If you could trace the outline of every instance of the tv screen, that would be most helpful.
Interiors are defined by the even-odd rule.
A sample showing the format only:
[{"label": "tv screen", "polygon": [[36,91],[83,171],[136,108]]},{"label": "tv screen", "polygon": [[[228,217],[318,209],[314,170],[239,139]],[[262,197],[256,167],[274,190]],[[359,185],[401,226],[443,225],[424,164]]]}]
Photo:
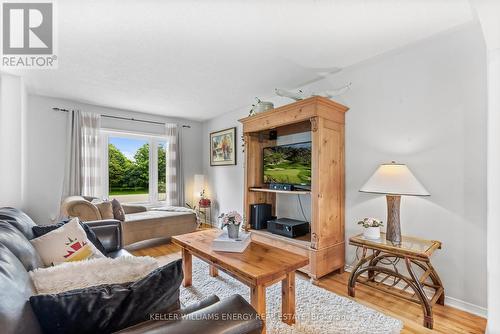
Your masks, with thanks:
[{"label": "tv screen", "polygon": [[310,186],[311,182],[311,142],[303,142],[305,143],[300,143],[263,148],[263,173],[264,183],[282,183],[305,186]]}]

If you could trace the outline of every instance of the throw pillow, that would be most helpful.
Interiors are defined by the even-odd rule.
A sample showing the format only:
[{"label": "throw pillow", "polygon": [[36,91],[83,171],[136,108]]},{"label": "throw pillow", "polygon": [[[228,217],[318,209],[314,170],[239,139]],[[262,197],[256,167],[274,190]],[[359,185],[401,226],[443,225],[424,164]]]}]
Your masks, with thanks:
[{"label": "throw pillow", "polygon": [[73,290],[56,294],[37,295],[30,297],[30,303],[37,317],[44,332],[57,334],[68,333],[108,333],[115,332],[149,319],[150,314],[173,312],[179,308],[179,287],[183,277],[181,260],[178,260],[155,270],[136,282],[124,284],[107,284],[81,289]]},{"label": "throw pillow", "polygon": [[93,203],[98,209],[100,213],[102,219],[114,219],[113,212],[113,210],[111,202],[107,201],[105,201],[94,203],[94,201],[92,201],[92,205]]},{"label": "throw pillow", "polygon": [[117,199],[114,199],[111,201],[114,219],[116,219],[123,222],[125,221],[125,212],[121,204]]},{"label": "throw pillow", "polygon": [[54,265],[65,262],[85,260],[91,258],[104,256],[88,239],[83,228],[80,226],[78,218],[73,218],[71,221],[59,228],[37,238],[29,240],[36,249],[46,266]]},{"label": "throw pillow", "polygon": [[[33,233],[35,237],[39,237],[59,228],[68,223],[71,219],[67,218],[62,220],[58,223],[53,225],[38,225],[32,227]],[[88,239],[103,255],[107,255],[107,251],[94,232],[86,223],[80,222],[80,224],[84,230]]]}]

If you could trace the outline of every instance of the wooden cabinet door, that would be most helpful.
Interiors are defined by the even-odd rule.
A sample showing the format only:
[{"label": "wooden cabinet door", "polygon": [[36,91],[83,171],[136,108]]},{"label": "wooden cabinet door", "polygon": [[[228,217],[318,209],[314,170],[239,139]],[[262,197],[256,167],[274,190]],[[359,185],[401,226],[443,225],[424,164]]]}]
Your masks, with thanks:
[{"label": "wooden cabinet door", "polygon": [[344,124],[338,123],[319,117],[312,118],[312,143],[313,151],[312,164],[312,223],[311,227],[312,237],[312,248],[319,249],[344,242]]}]

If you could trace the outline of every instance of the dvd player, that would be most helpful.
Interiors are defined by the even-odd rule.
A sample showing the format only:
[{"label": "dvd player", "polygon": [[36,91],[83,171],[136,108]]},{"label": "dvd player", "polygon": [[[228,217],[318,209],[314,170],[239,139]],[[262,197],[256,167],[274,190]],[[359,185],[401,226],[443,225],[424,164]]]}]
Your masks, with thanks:
[{"label": "dvd player", "polygon": [[309,223],[304,221],[297,220],[288,218],[280,218],[267,221],[267,228],[268,232],[269,232],[291,238],[295,238],[309,233]]}]

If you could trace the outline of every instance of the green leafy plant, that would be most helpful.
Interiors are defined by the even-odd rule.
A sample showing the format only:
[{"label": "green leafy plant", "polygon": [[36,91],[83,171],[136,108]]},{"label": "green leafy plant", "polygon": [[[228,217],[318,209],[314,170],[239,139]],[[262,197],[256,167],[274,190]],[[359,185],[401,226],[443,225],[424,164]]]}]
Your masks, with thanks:
[{"label": "green leafy plant", "polygon": [[374,218],[364,218],[363,220],[359,221],[358,220],[358,225],[362,225],[364,228],[375,227],[379,227],[383,226],[383,222],[381,220]]}]

